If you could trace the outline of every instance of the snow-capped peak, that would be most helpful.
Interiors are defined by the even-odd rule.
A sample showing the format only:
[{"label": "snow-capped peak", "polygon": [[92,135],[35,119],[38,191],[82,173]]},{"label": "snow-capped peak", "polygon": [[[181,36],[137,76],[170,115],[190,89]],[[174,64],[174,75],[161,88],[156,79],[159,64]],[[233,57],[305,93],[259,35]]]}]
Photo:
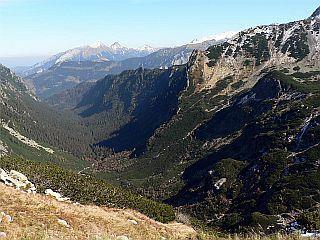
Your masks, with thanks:
[{"label": "snow-capped peak", "polygon": [[214,40],[218,41],[220,40],[229,39],[231,38],[239,32],[237,31],[228,31],[226,32],[225,32],[218,34],[212,36]]},{"label": "snow-capped peak", "polygon": [[209,36],[201,38],[202,39],[193,39],[195,40],[191,41],[191,44],[195,44],[200,43],[211,40],[219,41],[229,39],[236,35],[239,32],[237,31],[228,31],[226,32],[225,32]]},{"label": "snow-capped peak", "polygon": [[121,61],[130,58],[143,57],[158,50],[147,45],[140,48],[133,48],[122,46],[118,41],[109,46],[100,41],[93,44],[81,46],[64,51],[57,54],[41,62],[36,64],[22,74],[26,75],[25,76],[41,72],[47,70],[55,64],[58,64],[69,61],[79,61],[77,62],[86,61],[110,61],[108,60],[117,61]]},{"label": "snow-capped peak", "polygon": [[153,52],[157,50],[157,49],[152,47],[148,45],[144,45],[141,47],[137,48],[138,51]]},{"label": "snow-capped peak", "polygon": [[113,43],[110,47],[111,49],[115,50],[123,48],[123,46],[118,42]]},{"label": "snow-capped peak", "polygon": [[93,48],[99,48],[107,46],[103,43],[103,42],[99,41],[95,43],[90,45],[89,46]]}]

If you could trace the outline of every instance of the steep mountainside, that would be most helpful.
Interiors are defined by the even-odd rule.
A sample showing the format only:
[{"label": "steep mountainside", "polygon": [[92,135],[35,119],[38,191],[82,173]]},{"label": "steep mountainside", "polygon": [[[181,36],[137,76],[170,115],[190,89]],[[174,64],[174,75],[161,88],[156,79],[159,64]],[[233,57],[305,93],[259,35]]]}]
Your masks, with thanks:
[{"label": "steep mountainside", "polygon": [[[183,206],[187,205],[192,213],[201,218],[209,224],[213,223],[224,228],[233,230],[249,223],[254,224],[261,216],[268,219],[263,228],[274,225],[278,218],[273,216],[284,213],[294,214],[298,211],[313,209],[319,203],[320,197],[319,153],[320,133],[319,129],[320,123],[319,113],[320,107],[320,91],[319,72],[297,73],[288,75],[278,72],[270,72],[261,78],[251,90],[234,98],[229,106],[213,115],[210,120],[200,126],[193,134],[193,138],[202,142],[202,147],[208,154],[186,169],[182,176],[186,184],[179,194],[171,199],[172,203]],[[270,217],[263,216],[264,213]]]},{"label": "steep mountainside", "polygon": [[[69,106],[75,103],[79,96],[83,96],[76,106],[73,110],[82,118],[83,123],[92,129],[96,142],[96,146],[103,146],[111,149],[116,152],[127,151],[134,151],[137,155],[144,151],[147,141],[158,127],[169,120],[177,112],[178,98],[179,94],[187,85],[185,65],[168,69],[156,69],[152,70],[140,68],[136,70],[125,71],[117,76],[109,75],[97,82],[92,86],[83,84],[76,88],[76,92],[71,93],[71,96],[76,96],[76,98],[70,98],[70,94],[64,101],[60,96],[58,104],[63,101]],[[53,98],[51,103],[55,103]]]},{"label": "steep mountainside", "polygon": [[318,7],[310,17],[311,18],[320,18],[320,7]]},{"label": "steep mountainside", "polygon": [[[254,224],[264,219],[268,220],[264,227],[274,224],[277,218],[267,217],[262,214],[272,215],[315,207],[319,201],[319,167],[318,163],[319,153],[319,116],[319,19],[312,18],[287,24],[257,27],[239,33],[235,38],[223,44],[211,47],[206,52],[196,51],[191,58],[189,65],[189,87],[180,99],[180,110],[170,123],[160,129],[151,140],[147,152],[132,169],[125,173],[128,179],[138,176],[148,181],[131,180],[131,183],[157,190],[159,195],[165,197],[174,193],[176,189],[186,184],[178,195],[171,198],[170,202],[185,207],[190,206],[190,212],[210,225],[214,225],[235,230],[235,226]],[[179,182],[181,173],[184,183]],[[277,69],[283,72],[275,72],[271,69]],[[150,192],[156,196],[155,191]]]},{"label": "steep mountainside", "polygon": [[62,92],[64,90],[69,89],[84,81],[95,81],[100,79],[109,74],[118,74],[125,70],[133,70],[141,67],[153,69],[154,68],[168,68],[174,65],[186,64],[191,54],[194,49],[205,50],[210,46],[225,40],[225,39],[219,41],[211,40],[199,43],[195,43],[173,48],[167,48],[161,49],[144,57],[129,58],[122,61],[105,61],[99,62],[87,61],[73,62],[75,61],[62,62],[54,65],[49,69],[43,72],[34,74],[27,77],[26,83],[35,90],[36,95],[42,98],[46,98],[54,94]]},{"label": "steep mountainside", "polygon": [[[88,162],[83,159],[91,156],[91,149],[89,144],[93,142],[91,135],[87,128],[77,124],[78,120],[70,115],[60,113],[41,103],[32,97],[20,79],[7,68],[1,65],[0,70],[0,109],[1,113],[0,126],[0,181],[10,186],[22,187],[18,182],[19,180],[27,184],[22,188],[26,190],[32,186],[23,176],[15,174],[12,170],[20,172],[26,175],[36,187],[36,191],[42,193],[47,189],[52,189],[68,197],[72,200],[84,204],[92,204],[112,207],[136,209],[154,219],[163,222],[173,221],[175,217],[171,206],[156,202],[114,186],[100,179],[82,173],[88,166]],[[9,172],[15,175],[11,177],[7,176]],[[0,220],[4,216],[0,212]]]},{"label": "steep mountainside", "polygon": [[48,160],[58,162],[67,165],[69,164],[74,165],[80,164],[80,166],[84,164],[76,160],[73,156],[82,156],[90,153],[89,145],[91,136],[87,129],[74,123],[78,120],[72,115],[64,115],[54,110],[50,107],[38,101],[30,94],[28,90],[23,84],[21,79],[4,66],[0,65],[0,123],[0,138],[2,147],[6,150],[7,154],[12,154],[21,155],[25,157],[31,157],[41,160]]}]

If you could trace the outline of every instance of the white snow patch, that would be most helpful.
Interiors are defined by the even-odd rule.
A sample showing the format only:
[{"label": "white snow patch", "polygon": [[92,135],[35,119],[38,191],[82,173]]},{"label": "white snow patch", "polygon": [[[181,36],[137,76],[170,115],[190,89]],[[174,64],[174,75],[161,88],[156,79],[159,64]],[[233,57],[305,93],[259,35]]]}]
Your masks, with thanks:
[{"label": "white snow patch", "polygon": [[226,32],[220,33],[213,35],[204,37],[199,39],[193,39],[195,40],[191,41],[191,44],[196,44],[211,40],[215,40],[218,41],[228,39],[230,39],[238,33],[240,31],[228,31]]}]

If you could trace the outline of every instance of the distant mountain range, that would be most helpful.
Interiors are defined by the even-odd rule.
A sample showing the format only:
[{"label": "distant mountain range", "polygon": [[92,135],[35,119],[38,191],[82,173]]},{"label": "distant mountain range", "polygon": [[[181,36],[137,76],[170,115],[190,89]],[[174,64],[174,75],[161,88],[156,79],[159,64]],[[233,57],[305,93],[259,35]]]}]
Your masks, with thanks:
[{"label": "distant mountain range", "polygon": [[[174,65],[186,64],[192,52],[194,49],[204,50],[213,45],[226,41],[235,32],[229,33],[212,36],[218,38],[200,42],[196,41],[182,46],[171,48],[165,48],[157,50],[150,47],[146,47],[136,50],[125,48],[116,43],[108,47],[100,43],[92,47],[77,48],[57,55],[50,59],[34,66],[30,69],[19,74],[22,75],[29,75],[25,77],[27,85],[34,90],[37,95],[42,98],[46,98],[54,94],[59,93],[64,90],[69,89],[82,82],[87,81],[95,81],[100,79],[109,74],[118,74],[125,70],[132,70],[140,67],[153,69],[154,68],[168,68]],[[112,49],[107,51],[100,51],[103,49]],[[109,52],[113,53],[111,58]]]},{"label": "distant mountain range", "polygon": [[108,46],[100,41],[94,44],[75,48],[57,54],[48,59],[34,65],[26,69],[16,72],[22,76],[26,76],[37,73],[40,73],[47,70],[54,65],[64,62],[71,61],[120,61],[128,58],[145,56],[159,49],[157,49],[146,45],[140,48],[129,48],[121,45],[120,43],[116,42],[109,46]]}]

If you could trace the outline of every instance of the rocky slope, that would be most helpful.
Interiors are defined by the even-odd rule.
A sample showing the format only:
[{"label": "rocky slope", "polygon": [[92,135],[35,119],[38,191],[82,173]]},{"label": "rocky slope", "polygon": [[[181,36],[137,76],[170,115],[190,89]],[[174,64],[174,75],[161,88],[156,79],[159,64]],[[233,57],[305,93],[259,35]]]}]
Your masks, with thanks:
[{"label": "rocky slope", "polygon": [[319,20],[316,17],[286,24],[262,26],[249,29],[241,32],[234,38],[224,44],[211,47],[205,52],[198,51],[194,53],[192,66],[195,70],[203,72],[199,78],[201,82],[197,82],[197,90],[202,90],[206,88],[210,88],[220,79],[232,76],[234,82],[241,80],[250,84],[250,80],[256,79],[263,69],[274,68],[286,68],[291,69],[295,67],[299,67],[304,71],[311,68],[319,69]]},{"label": "rocky slope", "polygon": [[318,7],[313,13],[310,17],[311,18],[319,18],[320,16],[320,7]]},{"label": "rocky slope", "polygon": [[[212,116],[209,121],[203,124],[194,132],[193,137],[202,142],[202,149],[209,153],[186,169],[182,176],[186,184],[183,190],[176,196],[171,199],[174,204],[183,206],[188,205],[195,215],[200,216],[209,224],[213,223],[229,229],[240,228],[248,223],[253,224],[261,217],[268,219],[263,227],[265,229],[274,223],[279,218],[278,214],[288,213],[291,220],[295,219],[294,215],[301,211],[313,209],[319,202],[319,166],[318,162],[320,134],[319,129],[319,82],[315,81],[319,76],[318,72],[311,72],[303,78],[298,78],[299,74],[289,76],[279,72],[271,72],[261,78],[255,86],[249,91],[236,97],[229,105]],[[275,223],[274,228],[279,227]]]}]

